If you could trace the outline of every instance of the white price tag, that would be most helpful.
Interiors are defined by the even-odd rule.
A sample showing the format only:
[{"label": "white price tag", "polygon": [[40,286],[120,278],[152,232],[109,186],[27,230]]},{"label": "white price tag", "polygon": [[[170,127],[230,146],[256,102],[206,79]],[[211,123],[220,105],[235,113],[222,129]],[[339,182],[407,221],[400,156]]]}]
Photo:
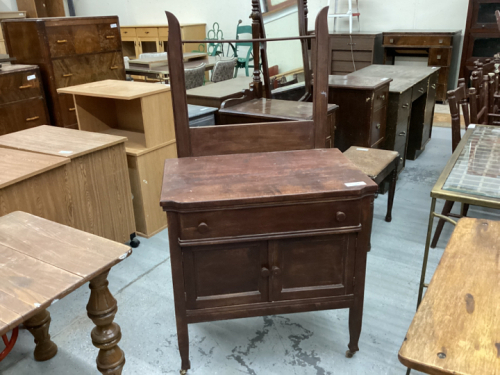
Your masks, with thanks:
[{"label": "white price tag", "polygon": [[68,155],[73,153],[73,151],[67,151],[61,150],[63,151],[59,151],[59,153],[64,155]]},{"label": "white price tag", "polygon": [[345,183],[345,186],[348,187],[362,186],[366,185],[366,183],[362,181],[361,182]]},{"label": "white price tag", "polygon": [[470,124],[468,127],[468,129],[473,129],[477,126],[474,124]]},{"label": "white price tag", "polygon": [[117,24],[115,23],[114,23],[109,26],[112,28],[117,28]]},{"label": "white price tag", "polygon": [[357,148],[358,151],[367,151],[365,152],[370,151],[366,148]]},{"label": "white price tag", "polygon": [[29,75],[27,78],[28,81],[36,79],[36,75]]}]

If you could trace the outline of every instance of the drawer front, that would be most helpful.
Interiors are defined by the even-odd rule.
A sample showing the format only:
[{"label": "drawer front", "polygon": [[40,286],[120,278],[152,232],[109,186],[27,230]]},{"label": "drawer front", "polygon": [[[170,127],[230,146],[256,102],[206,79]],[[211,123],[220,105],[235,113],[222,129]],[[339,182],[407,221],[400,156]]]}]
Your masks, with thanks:
[{"label": "drawer front", "polygon": [[343,50],[352,51],[350,50],[359,51],[373,51],[374,47],[374,39],[370,38],[362,37],[352,37],[352,41],[349,36],[337,36],[333,37],[330,37],[330,50]]},{"label": "drawer front", "polygon": [[452,51],[451,48],[431,48],[429,52],[429,56],[428,63],[429,66],[439,66],[446,67],[450,66],[451,62]]},{"label": "drawer front", "polygon": [[213,238],[292,232],[356,226],[360,224],[360,212],[357,208],[357,204],[352,201],[337,201],[339,202],[318,203],[272,207],[226,210],[180,214],[181,227],[182,229],[180,239],[185,240],[199,240]]},{"label": "drawer front", "polygon": [[122,56],[120,52],[111,52],[98,54],[73,57],[63,59],[53,60],[54,75],[57,88],[72,86],[92,82],[108,79],[124,79],[124,65]]},{"label": "drawer front", "polygon": [[370,147],[375,148],[380,148],[382,145],[385,138],[386,128],[386,117],[387,113],[386,107],[383,107],[374,112],[371,125],[370,134]]},{"label": "drawer front", "polygon": [[398,174],[404,167],[406,156],[406,145],[402,145],[404,146],[400,146],[400,148],[394,150],[397,151],[399,153],[399,157]]},{"label": "drawer front", "polygon": [[63,123],[65,127],[71,126],[77,123],[76,110],[73,95],[65,94],[58,94],[60,109],[63,120]]},{"label": "drawer front", "polygon": [[384,36],[384,45],[405,46],[450,46],[452,41],[451,37],[438,36],[418,35],[395,35],[393,36]]},{"label": "drawer front", "polygon": [[396,129],[396,133],[394,150],[399,150],[405,147],[408,134],[408,130],[407,127],[403,127],[404,123],[403,123]]},{"label": "drawer front", "polygon": [[136,34],[136,29],[134,28],[126,27],[122,27],[120,28],[121,32],[121,36],[124,37],[134,37],[138,34]]},{"label": "drawer front", "polygon": [[387,106],[389,94],[389,86],[388,84],[378,89],[374,92],[374,98],[373,96],[374,105],[373,103],[374,109],[376,111],[382,107]]},{"label": "drawer front", "polygon": [[413,87],[412,96],[412,100],[414,101],[421,96],[427,92],[428,84],[428,78],[425,79],[421,81]]},{"label": "drawer front", "polygon": [[43,96],[39,74],[35,69],[30,71],[26,71],[0,75],[0,104],[4,104]]},{"label": "drawer front", "polygon": [[359,70],[366,67],[371,65],[371,62],[360,62],[355,61],[353,65],[353,61],[332,61],[332,64],[331,71],[345,71],[352,72],[356,70]]},{"label": "drawer front", "polygon": [[162,28],[158,28],[158,33],[160,37],[163,37],[168,38],[169,32],[169,28],[167,27],[160,27]]},{"label": "drawer front", "polygon": [[0,106],[0,135],[2,135],[50,123],[46,115],[45,99],[37,98]]},{"label": "drawer front", "polygon": [[99,32],[99,27],[102,25],[94,24],[89,25],[81,25],[65,26],[47,27],[47,35],[52,59],[53,58],[76,55],[74,54],[84,54],[100,52],[101,50],[101,46]]},{"label": "drawer front", "polygon": [[65,56],[70,56],[75,54],[75,48],[73,35],[70,27],[62,26],[57,27],[47,27],[47,35],[50,53],[52,58],[60,57]]},{"label": "drawer front", "polygon": [[137,28],[136,31],[138,37],[142,37],[153,38],[158,37],[158,29],[156,28]]},{"label": "drawer front", "polygon": [[121,47],[120,38],[121,40],[118,26],[116,23],[104,23],[98,25],[99,37],[100,45],[101,49],[100,50],[104,52],[107,51],[113,51],[120,50]]},{"label": "drawer front", "polygon": [[348,61],[352,62],[353,58],[355,62],[372,62],[373,54],[371,51],[353,51],[355,52],[348,51],[332,50],[332,61]]}]

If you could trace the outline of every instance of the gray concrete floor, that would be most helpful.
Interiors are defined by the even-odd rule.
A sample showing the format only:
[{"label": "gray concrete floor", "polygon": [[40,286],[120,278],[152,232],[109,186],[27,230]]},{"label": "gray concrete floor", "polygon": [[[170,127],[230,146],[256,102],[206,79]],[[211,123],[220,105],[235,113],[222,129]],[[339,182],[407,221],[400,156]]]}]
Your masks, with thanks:
[{"label": "gray concrete floor", "polygon": [[[342,375],[405,374],[405,368],[399,363],[397,354],[414,314],[430,205],[430,191],[451,154],[450,129],[436,128],[426,150],[417,161],[409,161],[398,182],[392,224],[384,221],[387,195],[376,198],[371,251],[368,258],[363,329],[359,345],[361,350],[351,360],[344,357],[348,341],[348,310],[326,311],[223,321],[190,325],[190,354],[192,369],[188,374],[271,374],[318,375],[335,374]],[[180,360],[177,348],[167,230],[149,239],[143,239],[140,247],[125,261],[112,269],[109,279],[111,290],[118,302],[119,310],[115,318],[122,328],[123,337],[120,344],[126,355],[124,374],[179,374]],[[84,286],[49,308],[52,317],[51,336],[60,348],[57,356],[50,361],[39,363],[33,360],[33,339],[27,331],[21,330],[18,342],[12,352],[0,365],[0,375],[22,375],[45,374],[49,375],[98,374],[95,365],[96,349],[91,345],[90,334],[93,325],[86,315],[85,308],[89,295],[88,287]],[[431,251],[429,271],[432,275],[452,231],[452,225],[446,224],[437,249]],[[494,211],[471,207],[470,216],[500,219]]]}]

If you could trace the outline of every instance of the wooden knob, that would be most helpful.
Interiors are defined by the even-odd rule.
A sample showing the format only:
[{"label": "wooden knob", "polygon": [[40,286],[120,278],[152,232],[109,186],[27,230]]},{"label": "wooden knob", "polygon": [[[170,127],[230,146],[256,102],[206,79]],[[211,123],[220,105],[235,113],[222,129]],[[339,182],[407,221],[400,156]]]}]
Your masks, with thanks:
[{"label": "wooden knob", "polygon": [[203,234],[208,232],[209,230],[209,228],[207,224],[203,222],[201,222],[198,226],[198,231]]},{"label": "wooden knob", "polygon": [[261,276],[265,278],[269,277],[270,273],[269,269],[265,267],[262,267],[261,272]]},{"label": "wooden knob", "polygon": [[273,265],[272,270],[274,276],[279,276],[281,273],[281,271],[279,267],[275,266],[274,267]]},{"label": "wooden knob", "polygon": [[345,221],[346,217],[346,214],[343,212],[339,211],[338,213],[337,211],[336,217],[337,221],[341,222]]}]

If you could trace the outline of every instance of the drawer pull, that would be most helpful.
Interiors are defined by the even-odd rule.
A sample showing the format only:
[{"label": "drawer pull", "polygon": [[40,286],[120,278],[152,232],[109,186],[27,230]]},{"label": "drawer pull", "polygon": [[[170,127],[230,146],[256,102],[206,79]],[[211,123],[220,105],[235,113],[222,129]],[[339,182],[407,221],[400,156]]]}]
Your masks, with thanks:
[{"label": "drawer pull", "polygon": [[379,122],[376,126],[377,129],[380,129],[381,128],[381,124]]},{"label": "drawer pull", "polygon": [[203,222],[201,222],[198,226],[198,231],[203,234],[207,233],[209,230],[209,228],[207,224]]},{"label": "drawer pull", "polygon": [[274,276],[279,276],[281,273],[281,271],[279,267],[275,266],[272,267],[272,272]]},{"label": "drawer pull", "polygon": [[63,77],[66,78],[73,76],[73,74],[63,74]]},{"label": "drawer pull", "polygon": [[106,39],[113,39],[116,37],[112,36],[106,36]]},{"label": "drawer pull", "polygon": [[57,40],[58,45],[59,44],[62,44],[67,43],[67,40]]},{"label": "drawer pull", "polygon": [[403,136],[407,134],[406,133],[404,130],[403,132],[399,133],[399,136]]},{"label": "drawer pull", "polygon": [[402,108],[407,109],[405,108],[409,108],[409,103],[407,103],[403,105]]},{"label": "drawer pull", "polygon": [[38,116],[34,116],[36,117],[27,118],[26,121],[27,122],[38,120],[40,117]]},{"label": "drawer pull", "polygon": [[434,84],[430,87],[432,87],[432,89],[436,89],[436,84]]},{"label": "drawer pull", "polygon": [[265,278],[266,278],[270,276],[270,272],[268,268],[264,267],[262,267],[261,272],[261,276]]},{"label": "drawer pull", "polygon": [[116,66],[111,66],[110,68],[111,70],[115,70],[118,69],[118,66],[114,65]]},{"label": "drawer pull", "polygon": [[390,39],[390,42],[391,44],[394,43],[394,39]]},{"label": "drawer pull", "polygon": [[70,108],[67,110],[71,111],[69,112],[76,111],[76,108]]},{"label": "drawer pull", "polygon": [[422,93],[424,93],[425,89],[424,88],[420,88],[418,91]]},{"label": "drawer pull", "polygon": [[337,221],[342,222],[346,220],[346,214],[343,212],[340,211],[336,213],[336,217]]},{"label": "drawer pull", "polygon": [[23,89],[31,88],[34,86],[30,85],[25,85],[21,86],[18,88],[22,90]]},{"label": "drawer pull", "polygon": [[443,39],[439,39],[439,44],[443,44]]},{"label": "drawer pull", "polygon": [[385,95],[381,95],[380,94],[379,99],[383,101],[384,99],[385,101]]}]

